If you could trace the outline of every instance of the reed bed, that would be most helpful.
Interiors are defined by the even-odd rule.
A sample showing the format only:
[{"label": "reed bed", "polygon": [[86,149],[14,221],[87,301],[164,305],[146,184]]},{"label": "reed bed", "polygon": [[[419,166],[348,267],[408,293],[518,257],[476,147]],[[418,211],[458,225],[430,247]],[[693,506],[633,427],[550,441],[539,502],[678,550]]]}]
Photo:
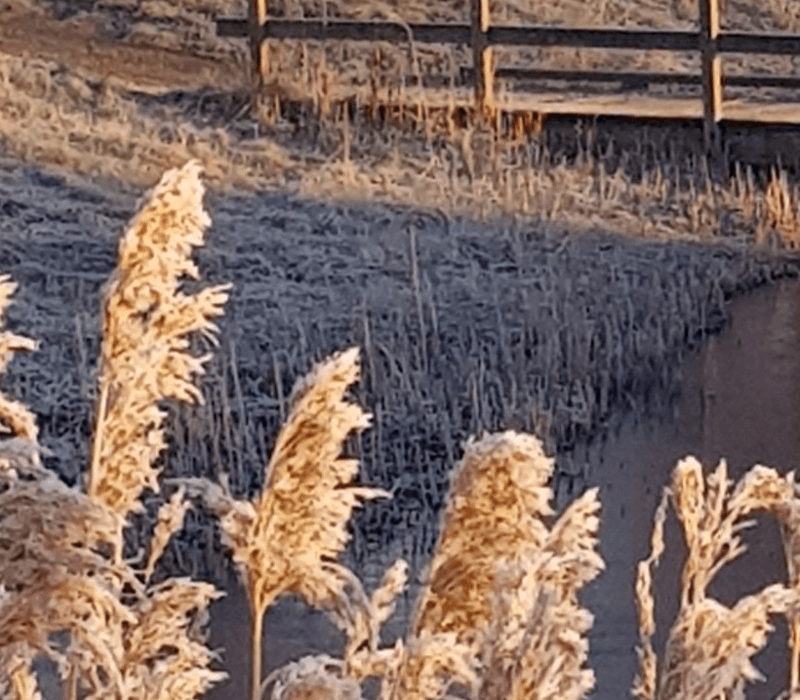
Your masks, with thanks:
[{"label": "reed bed", "polygon": [[[223,284],[186,294],[181,280],[200,276],[192,255],[210,221],[203,208],[198,164],[167,172],[145,199],[120,242],[118,265],[103,292],[103,328],[91,452],[86,489],[69,486],[40,464],[34,414],[21,404],[2,397],[0,416],[12,439],[0,442],[0,509],[0,580],[4,589],[0,604],[0,683],[10,698],[41,698],[32,664],[40,654],[58,664],[63,698],[196,698],[225,675],[210,668],[214,656],[203,637],[204,611],[217,594],[212,585],[183,578],[152,579],[169,538],[181,527],[187,508],[186,489],[198,495],[219,518],[224,540],[248,589],[253,623],[251,699],[259,700],[272,685],[272,697],[324,696],[360,698],[359,682],[372,676],[382,679],[381,698],[439,699],[456,681],[480,688],[478,668],[488,677],[505,678],[511,665],[511,690],[528,691],[549,668],[525,645],[526,629],[543,614],[552,617],[550,636],[571,640],[578,653],[554,682],[571,697],[582,698],[591,686],[591,673],[582,669],[585,653],[586,616],[577,608],[576,590],[603,567],[596,554],[596,492],[578,501],[549,531],[543,521],[551,493],[545,485],[553,468],[536,438],[510,433],[486,439],[470,450],[454,479],[451,500],[457,514],[446,519],[432,583],[422,599],[419,618],[406,643],[380,650],[378,635],[406,581],[406,563],[398,560],[369,598],[356,575],[337,561],[349,538],[346,528],[355,504],[390,494],[354,484],[359,462],[341,454],[348,436],[369,426],[367,413],[343,397],[359,375],[357,348],[333,355],[294,387],[287,416],[273,448],[261,493],[252,501],[234,499],[227,491],[227,477],[219,485],[207,479],[179,479],[180,489],[159,509],[148,552],[126,557],[123,532],[132,514],[143,509],[142,491],[159,489],[158,457],[165,447],[161,400],[202,401],[196,382],[209,358],[190,353],[189,335],[200,334],[213,343],[229,287]],[[331,614],[348,635],[342,662],[326,657],[302,660],[261,679],[262,617],[277,598],[292,591]],[[429,621],[429,611],[453,609],[440,572],[452,567],[453,557],[482,583],[472,594],[484,616],[471,620],[469,595],[465,600],[467,615],[452,629]],[[463,537],[468,532],[486,542],[499,532],[510,547],[473,562]],[[7,365],[13,351],[35,349],[31,340],[12,333],[0,334],[0,365]],[[515,597],[517,575],[542,593],[533,612],[524,598]],[[7,276],[0,279],[1,313],[15,288]],[[483,517],[464,520],[464,502],[484,512]],[[503,514],[497,507],[509,494],[518,503]],[[512,606],[491,604],[490,597],[509,598]],[[519,516],[530,526],[519,530]]]},{"label": "reed bed", "polygon": [[[33,661],[43,656],[57,666],[64,698],[196,698],[223,677],[204,638],[205,610],[218,593],[210,583],[168,576],[167,546],[188,515],[187,497],[197,496],[219,520],[219,531],[249,595],[252,620],[251,700],[317,697],[360,699],[364,680],[378,678],[380,700],[437,700],[460,689],[480,698],[585,698],[595,683],[587,661],[592,615],[580,605],[580,592],[605,566],[597,551],[600,503],[596,489],[587,491],[553,518],[553,461],[535,429],[566,447],[577,438],[528,416],[532,431],[499,431],[494,426],[515,422],[504,408],[463,425],[482,436],[469,442],[451,475],[428,572],[407,635],[390,647],[381,646],[380,631],[407,585],[408,564],[399,559],[372,588],[348,567],[344,551],[351,537],[380,536],[391,526],[347,528],[356,504],[392,495],[402,509],[410,496],[399,478],[389,491],[360,485],[377,481],[358,464],[371,456],[358,434],[371,423],[362,406],[346,396],[360,377],[359,349],[334,352],[285,394],[280,364],[273,354],[270,362],[277,388],[276,435],[259,477],[250,475],[242,456],[268,451],[264,430],[248,416],[236,354],[245,346],[247,309],[222,331],[237,337],[222,372],[202,350],[216,340],[230,285],[200,288],[183,282],[201,275],[193,256],[210,221],[203,207],[199,165],[193,162],[169,173],[143,198],[118,247],[118,260],[108,283],[100,287],[102,316],[97,341],[78,340],[99,350],[87,474],[72,487],[43,465],[35,414],[21,403],[1,397],[0,420],[11,438],[0,441],[0,582],[0,688],[19,700],[40,697]],[[731,489],[724,463],[706,478],[696,459],[680,461],[656,514],[651,556],[640,565],[637,583],[642,668],[635,692],[641,699],[735,697],[757,674],[749,659],[766,642],[770,615],[787,615],[791,632],[789,690],[798,687],[797,521],[800,503],[794,477],[756,466]],[[324,655],[296,660],[264,677],[261,664],[262,618],[278,598],[294,592],[329,614],[346,634],[341,658]],[[789,577],[727,607],[709,597],[709,584],[720,569],[745,551],[739,533],[757,511],[771,512],[781,522]],[[681,580],[681,607],[660,663],[653,648],[653,569],[663,550],[663,526],[670,499],[684,531],[689,556]],[[448,354],[446,346],[419,345],[406,377],[379,373],[378,325],[361,336],[371,392],[400,396],[394,378],[406,385],[442,371],[435,359]],[[422,344],[429,340],[425,329],[446,330],[435,315],[425,316],[418,230],[409,230],[405,296]],[[544,268],[535,268],[536,280],[564,253],[566,268],[589,257],[576,255],[587,236],[549,240],[543,248],[521,252],[509,277],[531,283],[523,268],[544,253]],[[627,253],[641,264],[644,248],[607,239],[591,241],[591,266],[583,271],[597,267],[597,250],[615,250],[609,286],[642,269],[623,265]],[[221,421],[210,426],[170,423],[177,441],[168,452],[164,432],[168,415],[158,404],[171,397]],[[547,364],[534,371],[555,381],[570,374],[581,351],[565,335],[565,353],[546,348]],[[205,435],[212,454],[208,470],[176,464],[162,480],[158,456],[190,455]],[[0,367],[6,368],[13,352],[37,347],[23,335],[0,333]],[[590,391],[582,404],[571,398],[564,426],[575,426],[584,415],[586,435],[594,423]],[[636,286],[624,289],[634,338],[629,353],[650,349],[636,329]],[[618,378],[633,399],[653,378],[645,375]],[[266,242],[276,262],[286,255],[285,232]],[[500,346],[506,362],[477,367],[484,374],[515,363],[515,349]],[[583,358],[588,382],[602,344],[589,333],[592,355]],[[0,312],[5,311],[15,287],[7,276],[0,280]],[[746,256],[734,284],[752,283],[753,258]],[[695,336],[685,329],[657,351],[678,349]],[[700,259],[707,271],[715,249],[694,247],[687,259]],[[213,381],[197,382],[208,371],[233,387],[233,400]],[[418,403],[405,401],[410,413],[431,410],[419,384]],[[143,491],[158,492],[160,482],[168,485],[169,499],[144,498]],[[481,233],[460,232],[462,246],[474,247]],[[756,268],[764,275],[779,270],[773,256]],[[496,294],[492,305],[502,325],[504,296]],[[26,243],[41,246],[47,236],[29,231]],[[248,243],[233,226],[225,226],[239,247]],[[332,249],[347,239],[328,234],[323,238]],[[331,326],[326,342],[337,343],[342,330]],[[447,474],[457,452],[452,446],[443,462]],[[704,333],[711,319],[701,313],[697,328]],[[473,402],[485,386],[476,383],[467,400]],[[570,287],[583,309],[588,296]],[[41,256],[35,274],[46,285]],[[150,509],[149,527],[135,519]],[[287,284],[286,300],[301,296]],[[423,488],[438,488],[431,474]],[[235,263],[217,272],[236,273]],[[282,215],[292,210],[284,197]]]},{"label": "reed bed", "polygon": [[[232,292],[235,311],[220,321],[225,339],[204,380],[205,406],[169,410],[166,426],[176,443],[169,448],[168,477],[219,476],[219,464],[226,463],[232,496],[251,498],[261,488],[274,437],[287,414],[293,379],[339,347],[363,347],[360,402],[372,409],[374,429],[358,441],[363,483],[380,484],[395,496],[359,513],[350,557],[364,561],[370,553],[399,542],[416,567],[436,541],[435,525],[460,444],[472,434],[509,428],[537,433],[550,453],[559,452],[561,476],[573,480],[589,473],[579,449],[592,435],[611,426],[618,407],[644,413],[668,401],[677,384],[676,368],[687,347],[725,322],[726,298],[792,271],[792,263],[742,247],[717,248],[691,243],[666,245],[556,229],[545,223],[501,226],[469,221],[450,221],[435,213],[382,205],[328,205],[282,195],[243,195],[210,200],[216,225],[212,243],[197,255],[210,281],[242,280]],[[89,407],[96,398],[91,358],[99,352],[101,329],[97,322],[101,286],[114,267],[114,232],[135,210],[135,200],[128,194],[12,168],[2,185],[9,217],[3,221],[0,262],[21,284],[18,324],[29,318],[43,344],[40,358],[19,358],[7,381],[40,415],[43,443],[56,455],[45,460],[71,483],[80,478],[76,465],[87,461],[86,436],[92,431]],[[186,528],[165,555],[173,567],[192,565],[197,573],[216,571],[212,533],[206,519],[189,513]],[[155,518],[153,502],[145,521]]]}]

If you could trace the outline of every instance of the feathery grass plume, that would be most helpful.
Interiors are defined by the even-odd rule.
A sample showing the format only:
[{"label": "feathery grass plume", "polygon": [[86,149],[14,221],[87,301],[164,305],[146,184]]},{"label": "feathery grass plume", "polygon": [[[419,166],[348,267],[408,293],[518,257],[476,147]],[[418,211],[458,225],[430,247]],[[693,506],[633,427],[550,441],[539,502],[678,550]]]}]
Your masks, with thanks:
[{"label": "feathery grass plume", "polygon": [[458,642],[481,642],[491,618],[492,595],[497,564],[503,561],[515,562],[529,549],[540,547],[546,539],[548,532],[543,520],[553,512],[548,502],[551,494],[546,484],[552,473],[553,461],[544,454],[541,444],[535,437],[509,431],[468,442],[463,459],[452,474],[449,496],[427,582],[418,602],[411,631],[414,636],[423,632],[455,632]]},{"label": "feathery grass plume", "polygon": [[168,501],[160,507],[153,535],[150,544],[150,553],[144,571],[145,580],[149,580],[158,561],[165,550],[173,534],[182,528],[185,514],[191,504],[185,497],[185,488],[179,488]]},{"label": "feathery grass plume", "polygon": [[227,674],[210,670],[210,664],[216,657],[206,645],[204,627],[207,621],[207,609],[210,603],[222,595],[210,584],[179,578],[173,578],[149,589],[146,596],[139,599],[131,610],[136,619],[125,639],[125,657],[123,663],[124,683],[129,690],[125,700],[190,700],[200,697],[215,683],[225,678]]},{"label": "feathery grass plume", "polygon": [[347,700],[355,700],[361,697],[360,682],[369,677],[383,678],[385,688],[397,679],[399,669],[405,658],[402,641],[398,640],[393,648],[377,649],[377,642],[381,625],[392,615],[396,599],[406,585],[408,564],[403,560],[397,560],[385,573],[379,586],[370,596],[367,621],[371,632],[371,639],[363,638],[349,639],[343,659],[334,659],[326,655],[305,657],[273,671],[262,683],[259,697],[266,698],[268,692],[271,700],[286,700],[290,698],[327,698]]},{"label": "feathery grass plume", "polygon": [[[467,443],[464,457],[451,478],[450,494],[428,580],[417,607],[412,635],[454,634],[454,644],[462,646],[468,664],[483,666],[476,688],[479,698],[582,698],[594,685],[593,673],[584,667],[589,649],[585,637],[593,618],[578,604],[577,591],[601,571],[604,563],[596,551],[599,503],[595,489],[584,494],[548,529],[547,520],[553,513],[549,503],[552,494],[547,484],[554,466],[535,437],[509,431]],[[405,664],[398,684],[405,689],[416,687],[413,664]],[[415,653],[431,654],[421,643]]]},{"label": "feathery grass plume", "polygon": [[495,581],[492,623],[482,654],[484,671],[479,696],[486,700],[519,700],[523,698],[577,700],[586,696],[594,686],[594,673],[585,667],[588,657],[588,641],[586,637],[592,626],[593,616],[579,604],[578,591],[604,569],[603,560],[597,552],[600,504],[596,489],[592,489],[573,502],[554,524],[542,545],[527,552],[518,563],[500,570]]},{"label": "feathery grass plume", "polygon": [[290,663],[271,673],[262,684],[261,697],[266,698],[268,690],[270,700],[361,700],[360,684],[346,674],[344,661],[325,655],[305,657]]},{"label": "feathery grass plume", "polygon": [[344,442],[351,433],[362,430],[369,425],[369,417],[359,406],[343,399],[347,390],[359,377],[358,348],[351,349],[335,355],[316,366],[306,378],[298,382],[292,394],[290,414],[278,436],[272,456],[266,468],[264,489],[252,502],[234,500],[220,486],[199,480],[182,480],[203,496],[206,503],[219,516],[224,542],[230,549],[248,593],[252,618],[253,665],[251,683],[252,700],[258,700],[261,681],[261,643],[263,614],[281,594],[292,592],[300,594],[311,604],[326,610],[347,632],[350,647],[355,648],[366,639],[373,646],[369,604],[357,577],[337,561],[349,538],[346,527],[354,507],[365,500],[389,495],[384,490],[351,485],[358,469],[357,460],[341,457]]},{"label": "feathery grass plume", "polygon": [[[790,613],[800,604],[798,592],[779,584],[770,585],[756,594],[744,597],[730,608],[707,596],[707,587],[720,569],[745,551],[739,532],[753,523],[744,519],[758,511],[776,512],[793,500],[794,492],[791,482],[779,476],[775,470],[760,466],[753,467],[732,489],[724,460],[705,478],[699,461],[690,457],[679,462],[674,470],[671,488],[667,489],[657,512],[650,557],[640,564],[637,583],[640,635],[640,672],[633,692],[642,700],[682,698],[701,700],[741,696],[745,684],[761,677],[749,659],[764,646],[771,628],[769,615]],[[655,629],[650,568],[663,550],[663,525],[668,496],[683,529],[688,552],[681,579],[681,606],[668,637],[664,661],[660,670],[649,642]]]},{"label": "feathery grass plume", "polygon": [[181,277],[198,278],[198,270],[190,258],[194,248],[203,245],[203,232],[211,221],[202,207],[203,188],[199,178],[200,168],[194,161],[179,169],[168,171],[146,199],[120,242],[119,262],[105,293],[101,366],[89,479],[89,494],[124,516],[141,508],[139,497],[144,488],[158,489],[157,471],[152,465],[165,444],[162,427],[165,414],[156,403],[169,397],[188,402],[202,402],[202,396],[192,379],[202,373],[207,358],[189,355],[188,334],[198,331],[213,343],[217,329],[211,320],[222,315],[229,285],[208,288],[190,296],[180,292]]},{"label": "feathery grass plume", "polygon": [[[144,587],[131,567],[119,557],[121,517],[103,504],[69,487],[44,468],[19,479],[15,469],[0,469],[0,580],[9,592],[0,602],[0,653],[20,648],[29,662],[40,652],[57,663],[66,682],[75,681],[73,697],[77,697],[78,686],[84,698],[131,700],[192,700],[224,675],[209,669],[213,657],[198,634],[208,605],[216,595],[211,585],[173,578],[156,587]],[[53,633],[70,633],[66,647],[53,643]]]},{"label": "feathery grass plume", "polygon": [[381,687],[380,700],[438,700],[445,697],[448,690],[455,682],[473,690],[478,687],[479,681],[471,646],[458,640],[458,635],[454,632],[431,632],[423,629],[420,633],[407,639],[405,648],[399,647],[396,671],[385,677]]},{"label": "feathery grass plume", "polygon": [[[40,653],[58,663],[65,699],[74,700],[192,700],[225,675],[209,670],[212,655],[201,636],[207,606],[216,594],[210,585],[173,578],[156,587],[141,582],[142,574],[122,559],[124,522],[146,486],[158,487],[152,463],[163,443],[162,416],[155,403],[164,398],[200,399],[191,379],[202,371],[203,360],[188,355],[188,333],[200,331],[213,340],[212,318],[219,315],[227,296],[222,286],[187,297],[178,290],[178,277],[198,274],[188,255],[202,242],[202,229],[209,222],[202,208],[197,166],[191,163],[181,170],[169,172],[148,199],[120,244],[120,263],[106,295],[103,352],[97,418],[88,495],[67,486],[39,464],[35,424],[29,410],[7,401],[0,408],[0,417],[16,436],[0,444],[0,583],[6,592],[0,601],[0,660],[8,662],[0,674],[0,683],[12,684],[18,697],[34,697],[37,691],[29,663]],[[161,511],[145,572],[148,576],[185,511],[180,491]],[[0,335],[0,364],[5,365],[12,350],[32,346],[24,339],[8,334]],[[0,277],[0,304],[3,310],[14,285]]]},{"label": "feathery grass plume", "polygon": [[[793,471],[785,476],[787,486],[794,494],[792,499],[779,505],[774,512],[779,524],[787,569],[789,586],[800,595],[800,490],[795,480],[795,476]],[[789,692],[793,697],[800,694],[800,614],[794,609],[788,616],[789,628],[789,649],[790,653],[789,676]]]}]

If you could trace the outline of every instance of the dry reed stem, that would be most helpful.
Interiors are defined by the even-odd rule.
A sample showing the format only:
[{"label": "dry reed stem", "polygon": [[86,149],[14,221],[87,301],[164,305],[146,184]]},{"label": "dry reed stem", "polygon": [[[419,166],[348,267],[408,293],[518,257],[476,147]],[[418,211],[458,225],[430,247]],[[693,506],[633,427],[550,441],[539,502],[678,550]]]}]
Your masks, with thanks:
[{"label": "dry reed stem", "polygon": [[199,180],[200,168],[194,161],[180,169],[167,172],[147,198],[121,240],[118,265],[105,294],[101,369],[89,480],[89,494],[125,517],[142,507],[138,500],[144,488],[158,489],[158,472],[152,465],[165,445],[162,426],[165,414],[156,404],[167,397],[189,402],[203,401],[193,379],[202,373],[207,356],[197,358],[188,353],[188,334],[198,331],[214,342],[216,327],[211,320],[222,314],[228,286],[210,287],[190,296],[180,292],[179,281],[184,276],[196,279],[199,273],[190,258],[194,248],[203,245],[203,230],[211,223],[202,206],[203,188]]},{"label": "dry reed stem", "polygon": [[[731,609],[707,596],[707,587],[720,569],[746,551],[739,532],[753,523],[744,519],[758,511],[782,513],[795,502],[793,478],[782,478],[775,470],[758,465],[747,472],[733,488],[723,460],[709,476],[704,476],[700,462],[691,457],[679,461],[673,472],[671,488],[666,489],[656,514],[650,556],[639,565],[636,590],[639,615],[640,669],[633,693],[643,700],[670,700],[674,698],[701,700],[742,696],[745,684],[761,677],[749,659],[764,646],[771,627],[768,616],[778,614],[793,615],[800,601],[797,591],[779,584],[772,585],[755,594],[741,598]],[[681,579],[681,604],[677,618],[670,631],[663,662],[660,669],[650,642],[655,628],[653,609],[652,569],[664,549],[663,530],[668,498],[671,502],[683,530],[688,552]]]}]

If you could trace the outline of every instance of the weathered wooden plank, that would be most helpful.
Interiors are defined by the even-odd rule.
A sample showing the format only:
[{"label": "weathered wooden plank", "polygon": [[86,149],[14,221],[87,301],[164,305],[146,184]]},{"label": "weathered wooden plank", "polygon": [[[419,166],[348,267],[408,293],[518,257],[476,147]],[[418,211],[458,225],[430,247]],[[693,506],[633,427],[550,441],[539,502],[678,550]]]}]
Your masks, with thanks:
[{"label": "weathered wooden plank", "polygon": [[491,45],[518,46],[555,46],[595,48],[642,49],[654,49],[674,51],[692,51],[699,49],[699,38],[697,32],[683,31],[654,30],[602,29],[577,29],[539,26],[521,27],[494,26],[488,30],[488,40]]},{"label": "weathered wooden plank", "polygon": [[[444,44],[448,43],[469,45],[471,38],[471,25],[404,24],[385,21],[314,20],[288,20],[270,19],[263,28],[262,39],[331,40],[370,41],[386,41],[394,43],[405,43],[411,40],[421,43]],[[222,19],[216,22],[218,35],[226,37],[247,37],[247,23],[242,20]]]},{"label": "weathered wooden plank", "polygon": [[473,53],[473,68],[475,76],[475,94],[476,104],[479,110],[483,115],[490,116],[493,110],[494,94],[494,77],[492,52],[487,40],[487,33],[490,25],[489,0],[471,0],[471,45]]},{"label": "weathered wooden plank", "polygon": [[[669,84],[695,86],[702,86],[702,76],[698,74],[671,72],[622,71],[582,70],[561,70],[514,68],[496,68],[495,73],[497,78],[511,80],[529,80],[598,83],[618,83],[626,90],[644,89],[653,84]],[[752,87],[800,89],[800,76],[751,74],[743,75],[730,75],[722,74],[723,87]],[[465,66],[460,71],[462,81],[470,83],[473,79],[473,69]]]},{"label": "weathered wooden plank", "polygon": [[[318,40],[387,41],[398,43],[412,40],[422,43],[439,43],[470,44],[472,37],[472,25],[454,24],[408,24],[380,21],[324,20],[313,19],[301,20],[270,19],[264,26],[263,38]],[[486,37],[488,45],[559,46],[598,48],[658,49],[681,51],[699,50],[697,33],[684,31],[595,29],[570,29],[550,27],[496,27],[487,28]],[[216,21],[218,35],[224,37],[244,37],[248,36],[246,20],[220,19]]]},{"label": "weathered wooden plank", "polygon": [[[518,27],[496,26],[488,29],[487,40],[490,45],[527,46],[558,46],[592,48],[649,49],[672,51],[699,51],[699,35],[689,31],[609,29],[572,29],[556,27]],[[419,43],[452,43],[468,45],[471,39],[471,26],[463,24],[406,24],[382,21],[319,20],[315,19],[299,20],[270,19],[265,26],[264,38],[324,40],[329,39],[405,42],[411,37]],[[800,35],[780,33],[753,33],[721,32],[716,40],[718,53],[800,54]],[[223,18],[216,20],[217,34],[222,37],[248,37],[247,20]]]},{"label": "weathered wooden plank", "polygon": [[717,50],[722,53],[758,53],[778,55],[783,54],[800,54],[800,35],[781,33],[757,34],[730,32],[720,32],[717,41]]},{"label": "weathered wooden plank", "polygon": [[721,61],[717,48],[717,42],[720,32],[720,21],[718,0],[699,0],[700,14],[700,34],[701,68],[703,91],[704,123],[704,139],[706,152],[716,158],[721,154],[721,135],[718,122],[722,119],[722,101],[723,95]]}]

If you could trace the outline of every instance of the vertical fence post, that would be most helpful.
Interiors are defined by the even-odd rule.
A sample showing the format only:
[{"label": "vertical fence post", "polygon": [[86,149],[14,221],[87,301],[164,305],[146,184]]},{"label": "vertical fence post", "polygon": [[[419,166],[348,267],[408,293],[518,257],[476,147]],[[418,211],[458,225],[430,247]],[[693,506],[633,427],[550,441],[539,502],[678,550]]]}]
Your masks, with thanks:
[{"label": "vertical fence post", "polygon": [[263,27],[267,19],[269,8],[269,0],[250,0],[249,9],[249,36],[251,59],[251,102],[254,112],[257,112],[269,68],[269,61],[268,46],[262,36]]},{"label": "vertical fence post", "polygon": [[494,73],[492,51],[488,44],[489,16],[489,0],[471,0],[471,22],[472,32],[471,39],[473,55],[473,64],[475,80],[475,89],[476,107],[481,115],[490,116],[494,110]]},{"label": "vertical fence post", "polygon": [[722,114],[722,83],[721,60],[717,50],[717,41],[720,30],[720,24],[718,0],[699,0],[700,38],[700,46],[702,66],[703,99],[704,111],[704,142],[706,153],[717,161],[721,153],[721,138],[719,124]]}]

